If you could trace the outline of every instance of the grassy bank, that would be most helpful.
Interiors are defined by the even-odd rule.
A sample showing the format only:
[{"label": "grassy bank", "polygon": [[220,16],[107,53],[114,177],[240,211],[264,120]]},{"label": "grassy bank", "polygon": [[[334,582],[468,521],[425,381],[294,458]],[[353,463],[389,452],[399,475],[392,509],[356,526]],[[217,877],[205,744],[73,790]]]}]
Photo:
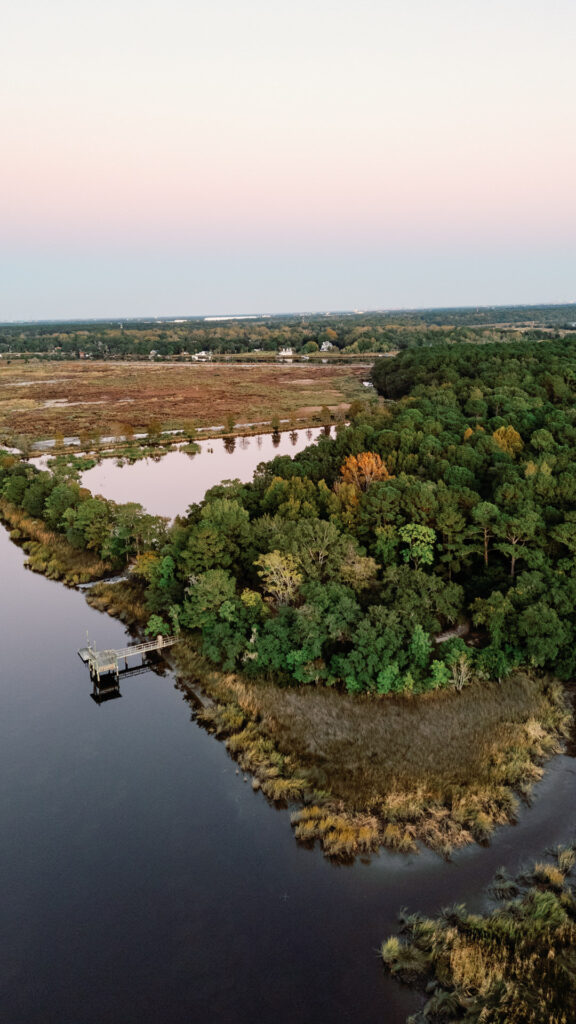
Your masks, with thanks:
[{"label": "grassy bank", "polygon": [[144,624],[149,616],[145,606],[142,587],[133,581],[128,580],[113,584],[104,582],[97,583],[86,593],[86,601],[92,607],[120,620],[129,625]]},{"label": "grassy bank", "polygon": [[253,774],[253,785],[274,801],[304,804],[292,816],[296,837],[307,844],[318,841],[327,855],[345,860],[382,845],[402,851],[414,850],[419,840],[443,855],[471,841],[486,842],[496,826],[514,820],[521,797],[528,798],[533,783],[541,777],[545,760],[560,750],[572,718],[559,683],[518,672],[501,684],[475,683],[462,692],[444,691],[422,697],[357,697],[314,688],[280,688],[271,684],[247,682],[236,675],[223,675],[211,670],[192,648],[181,643],[172,654],[181,679],[195,681],[213,698],[214,706],[195,712],[202,724],[222,738],[243,769]]},{"label": "grassy bank", "polygon": [[60,535],[49,529],[43,520],[35,519],[4,499],[0,499],[0,519],[9,527],[11,539],[20,544],[27,555],[26,566],[36,572],[42,573],[50,579],[59,580],[69,586],[73,586],[99,579],[112,569],[111,565],[91,552],[74,548]]},{"label": "grassy bank", "polygon": [[529,873],[515,880],[509,879],[501,871],[494,884],[494,892],[501,897],[501,905],[486,915],[470,914],[462,905],[447,909],[437,919],[431,920],[417,914],[403,917],[403,938],[392,937],[382,945],[382,958],[386,969],[401,980],[427,988],[428,999],[422,1012],[412,1019],[413,1024],[437,1021],[463,1021],[496,1024],[567,1024],[576,1020],[576,889],[569,880],[576,858],[576,845],[555,850],[551,861],[537,863]]},{"label": "grassy bank", "polygon": [[[528,798],[533,783],[541,777],[545,760],[560,750],[572,718],[560,683],[518,671],[501,683],[477,682],[461,691],[441,690],[418,696],[349,695],[318,687],[282,687],[215,671],[186,639],[170,653],[183,690],[197,684],[213,701],[194,712],[201,724],[225,741],[230,753],[253,778],[253,785],[276,803],[299,805],[291,816],[297,840],[309,844],[318,841],[326,855],[345,861],[383,846],[401,851],[414,850],[420,841],[443,855],[471,841],[486,842],[496,826],[514,820],[521,798]],[[111,567],[92,559],[5,501],[0,504],[1,515],[12,528],[12,537],[25,545],[31,568],[71,584],[99,578]],[[119,583],[98,582],[87,594],[88,604],[134,626],[148,619],[142,586],[135,579]]]},{"label": "grassy bank", "polygon": [[[192,437],[182,433],[162,435],[152,440],[147,436],[140,439],[127,440],[123,438],[108,440],[97,445],[86,444],[85,450],[80,453],[77,444],[62,444],[51,450],[57,452],[48,461],[49,469],[70,468],[83,472],[105,459],[112,459],[132,463],[149,458],[158,459],[170,451],[177,449],[182,450],[187,454],[198,454],[201,450],[200,445]],[[51,451],[45,450],[43,454],[49,456]]]},{"label": "grassy bank", "polygon": [[[292,819],[297,840],[310,844],[318,841],[327,856],[345,861],[383,846],[401,851],[415,850],[419,841],[446,856],[452,849],[474,841],[487,842],[496,825],[514,821],[521,799],[528,799],[532,786],[542,776],[544,761],[560,750],[571,723],[571,713],[562,687],[557,681],[518,671],[501,683],[476,682],[462,691],[444,690],[416,697],[348,695],[317,687],[283,687],[218,672],[201,657],[190,640],[183,641],[169,653],[183,690],[195,685],[212,699],[206,707],[191,701],[196,719],[223,741],[242,769],[252,775],[252,785],[276,803],[301,805],[293,810]],[[98,583],[86,597],[91,605],[133,625],[146,619],[140,587],[133,582],[114,584]]]}]

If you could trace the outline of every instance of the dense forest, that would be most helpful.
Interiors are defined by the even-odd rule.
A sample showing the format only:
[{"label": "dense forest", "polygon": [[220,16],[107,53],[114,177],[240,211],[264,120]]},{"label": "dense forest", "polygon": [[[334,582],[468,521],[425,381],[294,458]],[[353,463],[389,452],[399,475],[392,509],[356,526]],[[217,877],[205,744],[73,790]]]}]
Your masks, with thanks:
[{"label": "dense forest", "polygon": [[532,340],[544,338],[550,330],[563,332],[576,329],[576,305],[531,307],[495,307],[472,309],[295,315],[213,320],[204,318],[143,320],[16,324],[0,325],[0,356],[7,358],[21,355],[57,359],[84,358],[101,359],[175,359],[207,354],[217,357],[255,353],[275,355],[290,348],[295,355],[354,355],[366,352],[387,352],[408,347],[434,344],[439,340],[470,342],[506,340],[519,328]]},{"label": "dense forest", "polygon": [[[136,505],[119,506],[83,491],[77,482],[37,470],[8,454],[0,462],[0,485],[4,499],[41,518],[73,545],[94,550],[116,567],[130,562],[146,590],[150,632],[187,631],[196,635],[206,658],[227,669],[271,678],[282,684],[334,686],[352,692],[421,692],[443,686],[462,686],[475,675],[498,680],[522,664],[572,679],[576,666],[576,338],[537,343],[525,341],[501,345],[439,344],[430,348],[409,348],[392,360],[377,361],[372,380],[383,398],[351,408],[351,425],[338,427],[336,439],[324,437],[293,459],[285,455],[260,466],[252,483],[227,482],[212,489],[169,528]],[[456,625],[472,630],[467,640],[439,635]]]}]

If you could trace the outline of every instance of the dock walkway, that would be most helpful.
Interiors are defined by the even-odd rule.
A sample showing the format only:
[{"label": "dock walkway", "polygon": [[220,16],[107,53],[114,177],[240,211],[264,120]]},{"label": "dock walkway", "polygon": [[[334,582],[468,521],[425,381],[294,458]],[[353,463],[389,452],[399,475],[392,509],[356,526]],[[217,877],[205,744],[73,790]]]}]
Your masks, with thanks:
[{"label": "dock walkway", "polygon": [[89,645],[80,649],[78,653],[83,663],[88,665],[91,678],[99,682],[102,675],[114,674],[118,680],[120,671],[119,664],[122,659],[128,668],[128,659],[139,655],[143,657],[147,652],[160,651],[172,646],[179,641],[180,637],[176,635],[166,637],[159,635],[152,640],[120,649],[110,649],[98,651]]}]

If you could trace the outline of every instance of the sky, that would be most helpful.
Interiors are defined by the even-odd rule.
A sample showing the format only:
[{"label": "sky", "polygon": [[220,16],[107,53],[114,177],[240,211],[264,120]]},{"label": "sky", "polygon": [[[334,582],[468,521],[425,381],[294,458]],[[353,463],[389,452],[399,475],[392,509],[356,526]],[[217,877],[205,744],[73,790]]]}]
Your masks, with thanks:
[{"label": "sky", "polygon": [[212,0],[21,0],[5,7],[0,38],[0,320],[362,309],[576,301],[576,4],[571,0]]}]

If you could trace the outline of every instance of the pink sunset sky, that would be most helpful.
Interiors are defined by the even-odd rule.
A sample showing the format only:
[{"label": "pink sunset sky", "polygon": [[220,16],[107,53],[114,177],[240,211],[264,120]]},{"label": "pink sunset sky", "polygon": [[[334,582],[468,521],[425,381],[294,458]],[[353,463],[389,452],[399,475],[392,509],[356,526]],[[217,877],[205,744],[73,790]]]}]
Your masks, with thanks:
[{"label": "pink sunset sky", "polygon": [[566,0],[403,0],[293,2],[216,0],[209,5],[172,0],[100,0],[21,0],[4,14],[0,50],[2,159],[0,201],[0,319],[147,315],[563,301],[576,299],[576,135],[573,122],[576,97],[576,5]]}]

